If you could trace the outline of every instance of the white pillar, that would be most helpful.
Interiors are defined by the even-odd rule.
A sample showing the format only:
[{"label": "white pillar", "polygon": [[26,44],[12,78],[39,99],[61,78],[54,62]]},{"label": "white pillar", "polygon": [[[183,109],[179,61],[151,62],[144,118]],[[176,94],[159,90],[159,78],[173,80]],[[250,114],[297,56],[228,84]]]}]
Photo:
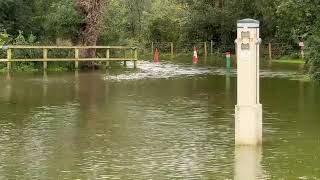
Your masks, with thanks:
[{"label": "white pillar", "polygon": [[255,180],[264,177],[264,173],[263,169],[261,165],[262,155],[262,151],[261,146],[256,147],[254,146],[239,146],[235,148],[235,169],[234,180]]},{"label": "white pillar", "polygon": [[237,63],[238,67],[237,74],[237,104],[235,110],[235,141],[236,145],[258,145],[262,143],[262,106],[260,103],[259,86],[259,49],[261,41],[259,34],[259,21],[254,20],[250,19],[245,19],[238,21],[237,28],[238,28],[236,42],[237,50]]}]

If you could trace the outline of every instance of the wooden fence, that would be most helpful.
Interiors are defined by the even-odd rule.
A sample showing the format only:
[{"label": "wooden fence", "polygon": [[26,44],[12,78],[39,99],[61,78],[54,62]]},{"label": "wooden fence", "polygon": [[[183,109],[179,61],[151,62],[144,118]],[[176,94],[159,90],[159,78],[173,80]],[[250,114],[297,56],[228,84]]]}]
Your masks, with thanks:
[{"label": "wooden fence", "polygon": [[261,48],[262,54],[261,52],[262,56],[263,56],[267,58],[271,61],[271,60],[280,58],[286,56],[294,56],[299,57],[303,59],[304,57],[304,52],[300,49],[297,47],[293,47],[293,46],[288,44],[278,43],[273,42],[273,43],[270,42],[266,44],[262,44]]},{"label": "wooden fence", "polygon": [[[215,44],[212,40],[207,42],[197,42],[178,44],[180,43],[166,42],[152,42],[145,45],[148,53],[149,49],[152,56],[156,47],[163,53],[167,53],[173,55],[171,56],[181,53],[193,53],[193,47],[196,47],[202,56],[206,56],[216,54],[216,53],[220,54],[224,54],[227,50],[231,50],[232,54],[236,54],[235,45],[229,45],[231,46]],[[263,58],[271,60],[280,58],[284,56],[290,56],[294,55],[298,56],[302,56],[300,50],[293,46],[288,44],[278,43],[274,42],[270,43],[265,43],[260,46],[261,55]]]},{"label": "wooden fence", "polygon": [[[126,61],[134,61],[134,69],[137,65],[138,55],[138,50],[136,47],[116,46],[6,46],[2,48],[7,51],[6,56],[7,54],[7,59],[0,59],[0,62],[7,62],[7,69],[10,70],[12,62],[43,62],[43,69],[47,69],[48,62],[70,62],[70,61],[75,63],[75,68],[78,69],[79,67],[79,62],[86,62],[91,61],[106,62],[106,66],[109,66],[109,61],[124,61],[124,64],[126,64]],[[16,49],[42,50],[42,58],[14,58],[14,50],[18,50]],[[105,51],[105,56],[101,58],[95,57],[88,58],[84,58],[80,56],[80,51],[85,49],[101,49]],[[70,58],[71,57],[58,58],[52,57],[48,57],[48,50],[74,50],[74,57]],[[127,50],[130,50],[130,57],[110,57],[110,50],[120,50],[125,52],[125,55]]]},{"label": "wooden fence", "polygon": [[150,49],[151,54],[154,54],[155,49],[157,48],[162,52],[166,53],[170,53],[172,56],[176,54],[188,52],[193,52],[193,47],[196,47],[204,56],[208,56],[209,52],[210,53],[212,54],[214,49],[213,46],[214,46],[213,42],[200,42],[188,43],[178,44],[171,42],[152,42],[145,45],[146,49]]}]

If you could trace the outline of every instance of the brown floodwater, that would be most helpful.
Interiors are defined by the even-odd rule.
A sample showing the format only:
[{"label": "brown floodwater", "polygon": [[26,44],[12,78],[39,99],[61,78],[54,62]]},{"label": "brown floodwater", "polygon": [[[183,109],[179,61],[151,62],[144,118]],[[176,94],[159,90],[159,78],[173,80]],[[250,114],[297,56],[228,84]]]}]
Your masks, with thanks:
[{"label": "brown floodwater", "polygon": [[205,65],[195,66],[168,62],[158,65],[147,62],[139,62],[138,69],[132,71],[130,63],[128,69],[123,69],[93,72],[44,73],[13,73],[0,75],[0,179],[170,179],[320,179],[320,92],[320,86],[314,83],[289,79],[299,73],[291,69],[277,68],[262,70],[261,87],[261,100],[264,111],[264,142],[262,148],[235,148],[234,143],[234,107],[236,103],[236,73],[226,74],[225,69]]}]

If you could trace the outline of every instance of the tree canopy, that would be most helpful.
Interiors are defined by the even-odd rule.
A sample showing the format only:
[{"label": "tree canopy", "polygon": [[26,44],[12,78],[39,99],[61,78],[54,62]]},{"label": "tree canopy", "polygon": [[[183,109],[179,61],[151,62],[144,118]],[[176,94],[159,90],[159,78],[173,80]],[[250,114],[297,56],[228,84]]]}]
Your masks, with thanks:
[{"label": "tree canopy", "polygon": [[[0,3],[0,30],[5,31],[11,35],[18,35],[20,30],[25,34],[33,34],[37,37],[38,41],[49,43],[55,43],[57,39],[61,39],[68,40],[74,43],[80,43],[86,35],[91,33],[96,34],[98,43],[103,44],[116,44],[137,42],[160,41],[170,41],[177,42],[214,40],[217,44],[229,44],[233,43],[235,36],[235,32],[236,20],[249,17],[260,20],[262,27],[262,37],[266,40],[277,40],[286,43],[296,43],[300,36],[306,38],[318,31],[320,23],[320,16],[317,12],[320,6],[317,0],[240,0],[155,0],[151,1],[147,0],[90,0],[88,1],[78,0],[3,0]],[[91,34],[90,38],[96,39]],[[95,40],[90,40],[94,42],[88,44],[96,43]],[[101,7],[97,6],[99,3]],[[94,28],[87,28],[91,26]]]}]

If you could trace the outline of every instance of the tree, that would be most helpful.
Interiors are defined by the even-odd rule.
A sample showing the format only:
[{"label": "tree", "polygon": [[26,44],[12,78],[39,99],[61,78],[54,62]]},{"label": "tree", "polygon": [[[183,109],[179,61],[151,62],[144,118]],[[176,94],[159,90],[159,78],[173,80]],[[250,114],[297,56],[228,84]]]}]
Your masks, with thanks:
[{"label": "tree", "polygon": [[7,0],[3,0],[1,1],[0,2],[0,28],[3,29],[7,30],[8,33],[17,35],[19,30],[23,30],[27,33],[29,33],[33,30],[32,21],[34,2],[36,1],[32,0],[25,0],[17,1]]},{"label": "tree", "polygon": [[306,38],[312,34],[320,28],[316,25],[320,18],[318,11],[319,11],[320,5],[317,0],[287,0],[281,2],[277,9],[277,25],[276,34],[279,39],[284,42],[292,43],[293,44],[298,42],[298,37],[302,36],[302,37]]},{"label": "tree", "polygon": [[[79,31],[80,33],[80,39],[79,43],[82,45],[87,46],[92,46],[96,45],[99,36],[101,31],[103,13],[106,5],[107,0],[76,0],[76,5],[77,9],[85,18],[84,22],[81,25],[81,27]],[[93,49],[89,49],[82,52],[82,55],[86,57],[91,57],[95,56],[95,52],[97,52]]]},{"label": "tree", "polygon": [[318,35],[314,35],[310,37],[309,37],[306,44],[306,56],[308,68],[308,72],[311,77],[315,80],[316,80],[320,81],[320,52],[319,54],[320,48],[320,36]]},{"label": "tree", "polygon": [[42,15],[44,14],[40,12],[38,16],[34,17],[34,20],[40,21],[41,20],[43,21],[42,25],[44,30],[43,35],[45,38],[44,40],[52,41],[54,42],[60,39],[66,40],[71,42],[78,43],[80,38],[80,34],[79,30],[84,21],[84,17],[82,16],[76,11],[74,2],[69,0],[61,0],[52,3],[50,7],[47,11],[46,15]]},{"label": "tree", "polygon": [[180,7],[181,4],[174,2],[176,1],[160,0],[155,0],[152,5],[151,8],[150,13],[146,16],[147,20],[147,28],[144,33],[149,35],[146,37],[150,39],[147,39],[154,42],[178,42],[181,37],[181,36],[184,32],[181,28],[182,23],[183,19],[181,18],[184,10]]}]

